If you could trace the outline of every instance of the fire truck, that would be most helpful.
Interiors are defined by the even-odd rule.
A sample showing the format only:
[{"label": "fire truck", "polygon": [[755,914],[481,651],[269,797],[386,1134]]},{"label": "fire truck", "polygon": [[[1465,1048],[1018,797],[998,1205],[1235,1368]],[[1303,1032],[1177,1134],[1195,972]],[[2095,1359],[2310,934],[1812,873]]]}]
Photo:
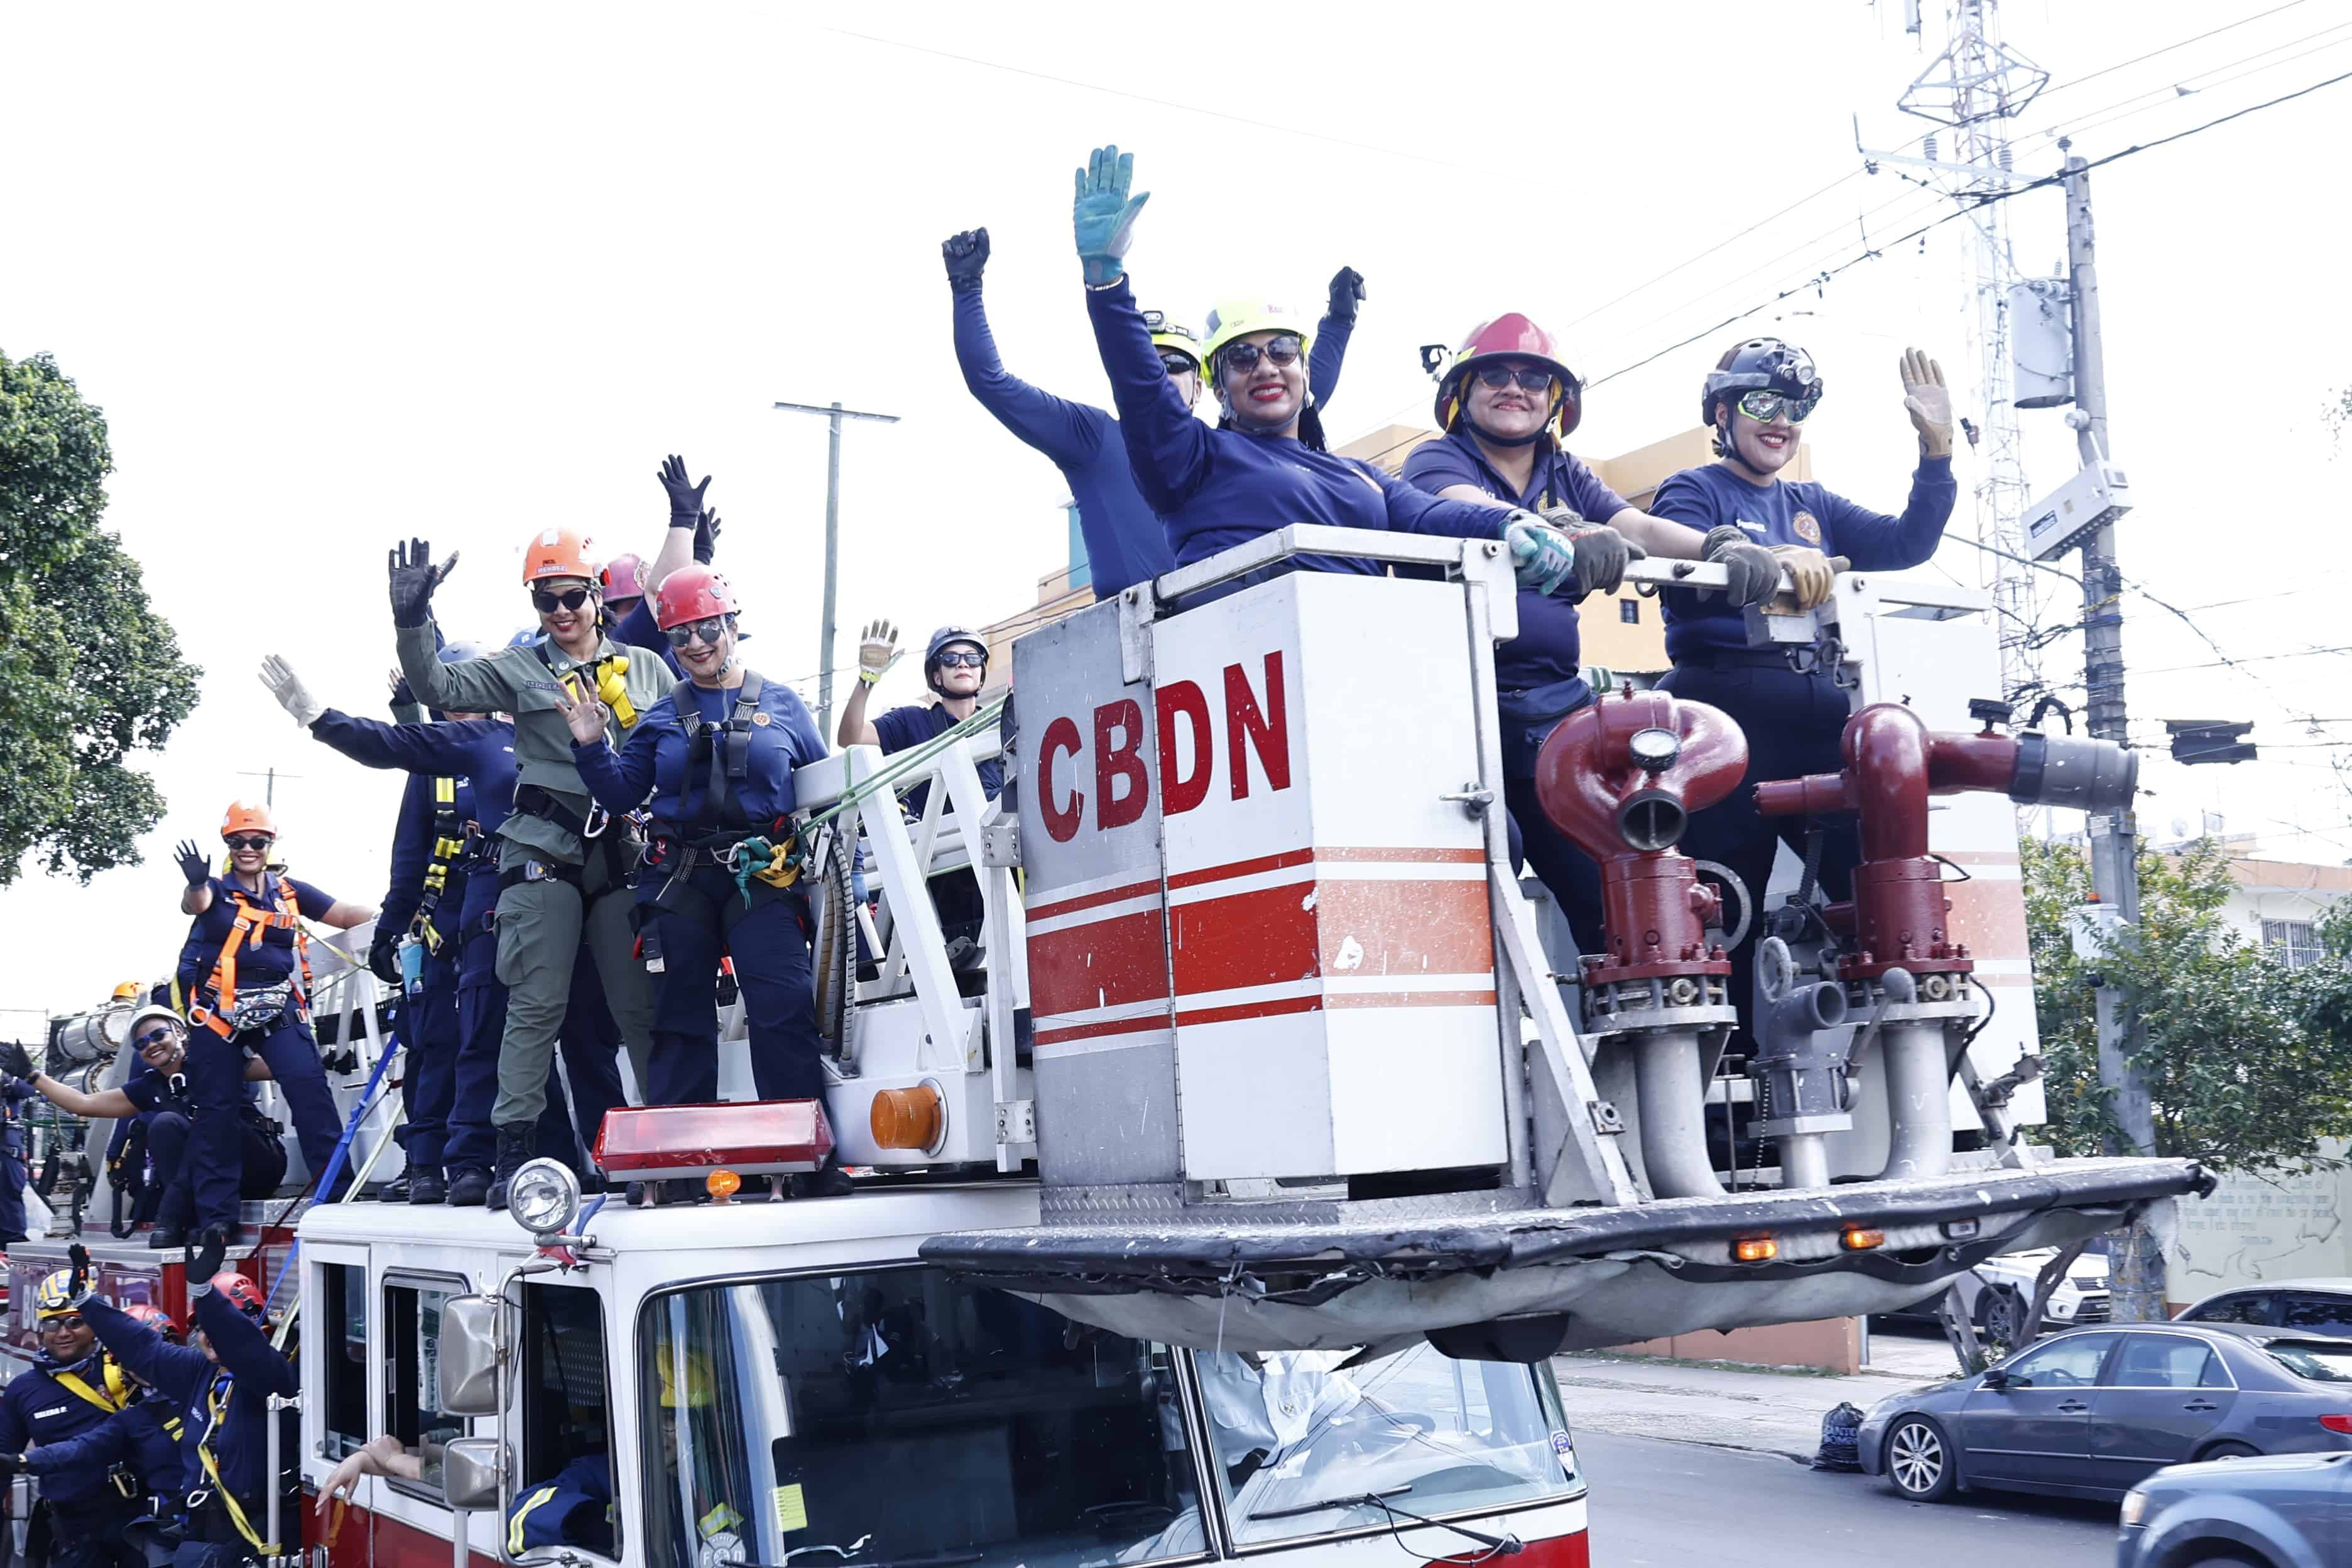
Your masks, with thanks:
[{"label": "fire truck", "polygon": [[[2030,1136],[2041,1115],[2014,821],[2019,805],[2117,810],[2136,787],[2132,755],[2105,743],[2005,730],[1985,595],[1848,572],[1822,607],[1752,615],[1751,639],[1826,665],[1854,701],[1841,773],[1764,786],[1768,814],[1857,813],[1864,855],[1850,901],[1822,901],[1801,870],[1767,910],[1675,849],[1689,815],[1742,786],[1746,741],[1719,713],[1656,690],[1617,689],[1559,726],[1538,763],[1544,809],[1603,869],[1608,949],[1579,955],[1511,868],[1490,647],[1517,630],[1511,563],[1499,544],[1296,526],[1028,633],[1001,712],[897,757],[852,747],[797,780],[828,1085],[825,1103],[756,1103],[740,1049],[722,1054],[722,1104],[614,1110],[599,1133],[590,1186],[555,1160],[524,1168],[506,1213],[347,1203],[287,1215],[266,1205],[247,1268],[300,1322],[301,1478],[311,1488],[372,1440],[404,1457],[329,1526],[273,1506],[268,1540],[330,1568],[383,1561],[934,1568],[1081,1568],[1286,1553],[1357,1565],[1517,1556],[1553,1568],[1587,1562],[1584,1487],[1549,1358],[1561,1350],[1887,1310],[1917,1300],[1988,1257],[2090,1237],[2210,1185],[2189,1161],[2054,1158]],[[363,1184],[393,1171],[386,1016],[363,969],[320,983]],[[182,1306],[179,1269],[131,1239],[92,1247],[116,1297]],[[1761,921],[1753,1045],[1733,1055],[1727,947]],[[861,1178],[850,1197],[783,1201],[780,1183],[835,1152]],[[978,929],[943,930],[929,885],[943,876],[978,882]],[[1721,586],[1721,567],[1650,561],[1632,569],[1640,588]],[[1393,570],[1376,576],[1288,570],[1297,555],[1353,556]],[[14,1295],[64,1252],[62,1239],[13,1250]],[[620,1194],[684,1179],[709,1201],[635,1207]],[[541,1506],[570,1514],[552,1545],[527,1526]],[[976,766],[1002,756],[1008,785],[987,800]],[[91,1082],[129,1065],[94,1052]]]}]

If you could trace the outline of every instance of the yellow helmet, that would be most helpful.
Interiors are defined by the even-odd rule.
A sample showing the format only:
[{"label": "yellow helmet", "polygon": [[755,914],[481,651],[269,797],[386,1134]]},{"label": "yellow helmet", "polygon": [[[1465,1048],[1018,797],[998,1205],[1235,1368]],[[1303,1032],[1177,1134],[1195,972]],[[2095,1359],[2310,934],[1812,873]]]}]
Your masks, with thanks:
[{"label": "yellow helmet", "polygon": [[1192,330],[1156,310],[1148,310],[1141,312],[1155,348],[1181,353],[1192,359],[1197,368],[1204,363],[1205,357],[1200,339]]},{"label": "yellow helmet", "polygon": [[134,999],[142,994],[142,988],[138,982],[127,981],[117,984],[112,993],[112,1000],[119,1001]]},{"label": "yellow helmet", "polygon": [[1286,331],[1300,337],[1303,353],[1311,352],[1315,334],[1314,322],[1288,306],[1261,300],[1226,300],[1219,302],[1211,311],[1206,321],[1207,339],[1202,353],[1205,362],[1213,363],[1224,346],[1248,334],[1265,331]]},{"label": "yellow helmet", "polygon": [[71,1285],[71,1269],[57,1269],[42,1278],[37,1288],[35,1300],[37,1318],[42,1321],[70,1315],[77,1310]]},{"label": "yellow helmet", "polygon": [[715,1402],[715,1388],[710,1363],[704,1354],[689,1352],[686,1359],[686,1398],[679,1400],[676,1385],[675,1357],[665,1350],[656,1352],[659,1384],[659,1405],[666,1409],[707,1407]]}]

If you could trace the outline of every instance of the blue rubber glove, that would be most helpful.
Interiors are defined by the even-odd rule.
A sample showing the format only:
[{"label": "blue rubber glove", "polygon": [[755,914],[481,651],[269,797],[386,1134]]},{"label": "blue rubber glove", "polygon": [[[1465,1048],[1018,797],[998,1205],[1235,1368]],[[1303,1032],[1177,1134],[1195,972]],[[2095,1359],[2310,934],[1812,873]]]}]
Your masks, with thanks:
[{"label": "blue rubber glove", "polygon": [[1115,145],[1094,150],[1088,167],[1076,171],[1074,220],[1076,245],[1088,286],[1104,287],[1118,279],[1124,273],[1123,258],[1131,245],[1134,222],[1149,197],[1149,192],[1129,197],[1134,155],[1119,153]]},{"label": "blue rubber glove", "polygon": [[1576,559],[1574,547],[1567,535],[1532,512],[1515,509],[1505,521],[1499,533],[1511,550],[1518,586],[1548,595],[1573,575]]}]

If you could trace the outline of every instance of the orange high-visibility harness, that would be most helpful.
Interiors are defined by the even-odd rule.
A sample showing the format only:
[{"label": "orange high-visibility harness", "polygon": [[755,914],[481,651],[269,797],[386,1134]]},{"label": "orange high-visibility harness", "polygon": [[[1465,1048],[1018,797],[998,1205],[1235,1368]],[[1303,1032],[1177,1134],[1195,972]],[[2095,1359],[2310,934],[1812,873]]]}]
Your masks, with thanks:
[{"label": "orange high-visibility harness", "polygon": [[302,982],[294,998],[299,1018],[309,1021],[308,999],[311,989],[311,972],[308,957],[308,933],[300,920],[297,895],[285,878],[276,878],[278,904],[273,910],[254,900],[243,889],[224,881],[222,885],[237,908],[236,917],[205,986],[213,992],[213,1003],[191,1005],[190,1020],[202,1024],[225,1039],[230,1037],[236,996],[237,953],[240,947],[258,947],[271,929],[291,929]]}]

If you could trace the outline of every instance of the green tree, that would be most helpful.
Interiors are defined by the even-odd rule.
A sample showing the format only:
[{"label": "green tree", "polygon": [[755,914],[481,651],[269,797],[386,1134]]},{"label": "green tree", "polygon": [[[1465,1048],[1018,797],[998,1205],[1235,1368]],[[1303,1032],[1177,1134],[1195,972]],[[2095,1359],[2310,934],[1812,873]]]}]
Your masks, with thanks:
[{"label": "green tree", "polygon": [[151,607],[139,565],[100,525],[111,461],[104,418],[46,354],[15,362],[0,354],[0,887],[14,881],[35,852],[51,875],[70,871],[85,882],[98,871],[139,861],[134,841],[160,820],[164,804],[152,779],[130,765],[132,752],[159,749],[195,704],[200,670],[182,658],[173,629]]},{"label": "green tree", "polygon": [[2141,852],[2138,863],[2141,907],[2137,931],[2098,942],[2095,958],[2077,955],[2074,931],[2091,888],[2086,858],[2074,847],[2023,841],[2026,898],[2052,1142],[2062,1154],[2096,1154],[2116,1126],[2097,1068],[2093,975],[2119,985],[2144,1022],[2144,1039],[2131,1053],[2148,1085],[2158,1155],[2194,1158],[2213,1170],[2296,1171],[2317,1163],[2320,1141],[2352,1136],[2352,911],[2336,910],[2321,926],[2326,956],[2298,971],[2246,937],[2224,913],[2232,885],[2228,857],[2219,843],[2201,841],[2176,858]]}]

